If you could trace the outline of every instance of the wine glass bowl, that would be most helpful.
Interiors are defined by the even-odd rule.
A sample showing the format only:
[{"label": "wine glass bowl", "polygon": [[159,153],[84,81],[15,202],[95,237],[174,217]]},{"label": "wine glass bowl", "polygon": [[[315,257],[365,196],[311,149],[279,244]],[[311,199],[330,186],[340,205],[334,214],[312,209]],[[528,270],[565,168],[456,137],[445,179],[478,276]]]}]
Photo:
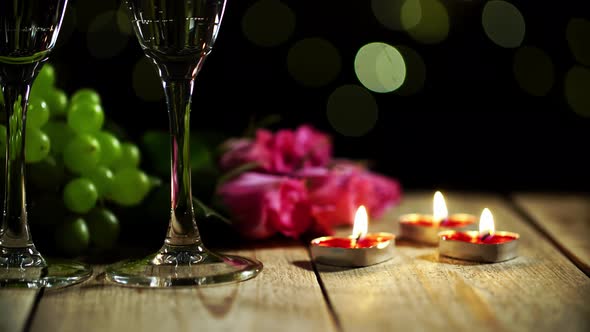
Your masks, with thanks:
[{"label": "wine glass bowl", "polygon": [[148,287],[160,287],[202,285],[241,281],[255,277],[262,270],[262,264],[255,260],[243,257],[210,252],[203,244],[196,223],[191,190],[190,153],[189,142],[191,101],[195,79],[211,51],[217,37],[225,8],[226,0],[126,0],[125,4],[136,36],[145,54],[153,63],[161,79],[166,97],[171,138],[171,203],[169,224],[164,244],[158,252],[143,259],[123,261],[106,268],[106,276],[108,280],[125,286]]},{"label": "wine glass bowl", "polygon": [[36,248],[32,240],[29,228],[26,201],[24,153],[27,109],[30,90],[37,74],[48,57],[56,42],[67,5],[68,0],[21,0],[17,1],[0,1],[0,81],[4,102],[6,137],[3,213],[0,231],[0,287],[24,287],[29,288],[52,287],[64,287],[86,280],[93,273],[90,267],[82,263],[63,261],[47,262]]}]

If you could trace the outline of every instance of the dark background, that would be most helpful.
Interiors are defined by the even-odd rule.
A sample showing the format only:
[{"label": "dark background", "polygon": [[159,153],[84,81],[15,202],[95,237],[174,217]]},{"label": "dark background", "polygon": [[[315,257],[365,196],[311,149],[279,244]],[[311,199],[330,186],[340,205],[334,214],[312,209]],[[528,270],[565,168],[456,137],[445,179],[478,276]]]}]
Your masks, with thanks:
[{"label": "dark background", "polygon": [[[241,23],[247,10],[256,0],[229,0],[217,43],[197,79],[193,101],[192,126],[193,130],[214,129],[229,135],[240,135],[253,117],[260,118],[270,114],[279,114],[282,120],[271,128],[295,127],[303,123],[310,123],[333,136],[336,157],[371,160],[375,170],[399,179],[405,189],[441,189],[484,190],[504,192],[515,190],[553,190],[586,191],[590,190],[590,164],[588,160],[590,137],[590,118],[577,115],[565,101],[563,80],[566,73],[576,62],[566,41],[566,26],[573,17],[588,19],[590,15],[583,5],[584,1],[510,1],[521,11],[527,25],[523,44],[538,47],[551,57],[554,67],[554,83],[548,94],[542,97],[531,96],[521,89],[514,77],[512,66],[515,50],[496,46],[484,33],[480,17],[485,1],[443,1],[449,12],[450,32],[445,41],[434,45],[420,44],[402,31],[392,31],[381,26],[372,13],[370,1],[301,0],[283,0],[296,14],[295,30],[284,43],[271,47],[256,46],[245,37]],[[119,1],[94,1],[72,0],[58,45],[49,61],[57,68],[59,86],[70,93],[81,87],[92,87],[101,94],[107,116],[126,128],[132,138],[137,138],[147,129],[168,129],[164,100],[146,101],[138,97],[133,87],[133,67],[144,56],[135,37],[118,31],[113,20],[102,32],[91,29],[94,19],[109,10],[118,10]],[[337,87],[348,84],[360,84],[354,72],[354,57],[359,47],[374,41],[410,46],[422,56],[427,70],[424,88],[412,96],[372,93],[379,107],[378,121],[371,131],[360,137],[345,137],[332,128],[326,116],[326,104],[329,96]],[[297,41],[309,37],[321,37],[331,42],[341,54],[342,67],[335,79],[321,87],[306,87],[289,76],[286,59],[289,50]],[[108,47],[120,45],[114,54],[97,54],[88,50],[92,39]]]}]

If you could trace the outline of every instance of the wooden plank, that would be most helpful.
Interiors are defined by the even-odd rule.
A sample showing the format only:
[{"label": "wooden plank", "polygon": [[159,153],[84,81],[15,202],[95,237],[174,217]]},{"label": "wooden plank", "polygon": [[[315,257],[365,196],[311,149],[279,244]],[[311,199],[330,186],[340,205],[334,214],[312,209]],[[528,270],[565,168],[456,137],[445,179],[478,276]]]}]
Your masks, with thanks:
[{"label": "wooden plank", "polygon": [[555,241],[569,258],[588,275],[590,274],[590,196],[584,195],[562,194],[521,193],[513,195],[515,203],[534,219],[535,223],[549,236]]},{"label": "wooden plank", "polygon": [[[550,243],[506,205],[504,200],[490,195],[446,195],[450,213],[464,212],[479,215],[484,207],[490,208],[495,217],[497,229],[516,232],[521,234],[519,257],[507,262],[492,264],[471,263],[439,257],[435,247],[417,246],[401,242],[397,246],[397,256],[388,262],[368,267],[353,269],[336,268],[317,264],[321,280],[334,311],[344,331],[437,331],[442,330],[465,331],[479,330],[488,331],[588,331],[590,327],[590,279],[577,268]],[[432,193],[406,194],[403,204],[380,222],[372,222],[371,231],[397,231],[397,218],[400,214],[412,212],[429,212],[432,208]]]},{"label": "wooden plank", "polygon": [[24,331],[27,321],[28,320],[35,302],[39,290],[29,289],[0,289],[0,311],[1,315],[0,324],[0,331],[5,332],[17,332]]},{"label": "wooden plank", "polygon": [[235,284],[198,288],[158,289],[133,289],[104,284],[104,281],[93,281],[86,285],[53,293],[45,293],[41,300],[32,325],[32,331],[88,332],[97,331],[159,331],[274,331],[335,331],[334,323],[309,260],[308,252],[302,244],[283,247],[270,247],[234,253],[250,257],[257,257],[264,265],[263,272],[253,279]]}]

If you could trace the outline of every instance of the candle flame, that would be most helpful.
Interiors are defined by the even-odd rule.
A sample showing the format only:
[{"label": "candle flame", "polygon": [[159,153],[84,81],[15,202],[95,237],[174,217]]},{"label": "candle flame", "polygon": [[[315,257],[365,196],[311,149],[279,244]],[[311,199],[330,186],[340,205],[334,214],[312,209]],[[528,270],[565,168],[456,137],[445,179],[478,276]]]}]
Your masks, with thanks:
[{"label": "candle flame", "polygon": [[440,191],[436,191],[434,195],[433,204],[433,221],[437,223],[439,223],[448,217],[448,212],[444,197]]},{"label": "candle flame", "polygon": [[495,228],[493,216],[491,212],[488,208],[484,208],[480,217],[479,226],[479,230],[480,234],[486,234],[493,235],[495,231]]},{"label": "candle flame", "polygon": [[362,204],[357,210],[355,214],[352,235],[352,237],[356,239],[360,239],[364,237],[367,233],[368,229],[368,214],[366,209]]}]

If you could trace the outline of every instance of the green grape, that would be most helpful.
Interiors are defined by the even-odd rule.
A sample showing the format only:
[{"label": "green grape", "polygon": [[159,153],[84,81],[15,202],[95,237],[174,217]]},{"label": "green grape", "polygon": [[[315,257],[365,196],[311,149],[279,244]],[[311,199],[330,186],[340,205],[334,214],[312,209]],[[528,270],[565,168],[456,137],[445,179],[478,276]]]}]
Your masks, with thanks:
[{"label": "green grape", "polygon": [[100,159],[101,151],[100,144],[97,139],[90,135],[81,135],[79,136],[75,136],[66,146],[63,153],[63,157],[66,168],[75,173],[82,174],[85,170],[89,170],[97,166]]},{"label": "green grape", "polygon": [[95,208],[86,216],[87,224],[89,231],[91,244],[100,250],[105,250],[112,249],[115,245],[119,236],[120,228],[119,221],[115,215],[109,210],[105,208]]},{"label": "green grape", "polygon": [[0,160],[5,157],[7,142],[7,127],[2,124],[0,124]]},{"label": "green grape", "polygon": [[[167,223],[170,216],[170,184],[167,182],[149,192],[141,203],[141,208],[143,215],[140,221],[143,222],[151,222],[158,224]],[[129,220],[129,222],[136,222],[139,220]]]},{"label": "green grape", "polygon": [[29,163],[33,163],[38,162],[44,159],[49,154],[50,150],[50,138],[44,132],[37,128],[27,128],[26,132],[25,145],[25,162]]},{"label": "green grape", "polygon": [[92,181],[86,178],[81,177],[72,180],[66,184],[63,194],[63,199],[66,207],[71,211],[78,213],[85,213],[91,210],[96,204],[98,197],[98,192],[96,187]]},{"label": "green grape", "polygon": [[146,159],[149,163],[151,168],[158,174],[162,176],[169,175],[170,171],[170,134],[163,131],[146,131],[141,138],[142,150],[145,153]]},{"label": "green grape", "polygon": [[140,151],[138,147],[134,144],[129,142],[121,143],[121,156],[116,160],[112,164],[112,169],[115,170],[126,168],[134,168],[139,166],[141,157]]},{"label": "green grape", "polygon": [[65,115],[67,110],[68,100],[67,94],[61,89],[51,89],[45,96],[46,100],[51,116],[54,117],[58,116]]},{"label": "green grape", "polygon": [[45,63],[38,74],[33,84],[33,89],[36,92],[32,94],[40,93],[40,95],[45,95],[46,90],[50,89],[55,85],[56,77],[55,70],[53,66],[49,63]]},{"label": "green grape", "polygon": [[74,131],[63,121],[50,121],[43,127],[43,131],[49,136],[51,143],[51,150],[53,154],[59,155],[64,152],[65,147],[69,142],[75,135]]},{"label": "green grape", "polygon": [[215,167],[214,160],[213,156],[212,156],[208,145],[200,138],[193,134],[190,139],[190,160],[191,170],[195,171],[214,168]]},{"label": "green grape", "polygon": [[27,112],[26,121],[27,128],[40,128],[47,123],[49,119],[50,113],[47,103],[39,97],[35,96],[30,97]]},{"label": "green grape", "polygon": [[48,194],[40,196],[33,196],[28,215],[28,220],[35,225],[55,226],[63,221],[67,212],[63,200],[60,196],[52,194]]},{"label": "green grape", "polygon": [[109,193],[113,183],[114,175],[112,171],[108,168],[104,166],[98,166],[88,171],[83,174],[86,178],[90,179],[96,187],[99,197],[105,196]]},{"label": "green grape", "polygon": [[150,181],[147,175],[142,171],[136,168],[123,168],[115,172],[110,194],[109,198],[120,205],[127,206],[133,206],[140,203],[150,190]]},{"label": "green grape", "polygon": [[120,142],[117,137],[110,133],[105,131],[101,131],[96,134],[96,137],[100,144],[101,148],[101,158],[99,162],[102,165],[106,166],[110,166],[113,162],[121,157],[122,151],[122,147]]},{"label": "green grape", "polygon": [[92,133],[99,131],[103,125],[104,121],[104,112],[100,104],[96,104],[85,101],[71,102],[67,115],[67,123],[77,134]]},{"label": "green grape", "polygon": [[72,219],[68,220],[57,228],[55,235],[56,247],[63,253],[70,256],[77,256],[82,254],[89,248],[90,236],[89,231],[86,223],[84,219],[80,217],[77,217]]},{"label": "green grape", "polygon": [[61,159],[49,154],[48,156],[39,162],[35,163],[29,165],[27,171],[27,180],[39,189],[47,190],[59,188],[65,179],[65,168]]},{"label": "green grape", "polygon": [[101,99],[99,95],[95,90],[88,88],[83,88],[78,90],[72,95],[70,103],[72,104],[80,102],[89,102],[95,104],[101,104]]}]

